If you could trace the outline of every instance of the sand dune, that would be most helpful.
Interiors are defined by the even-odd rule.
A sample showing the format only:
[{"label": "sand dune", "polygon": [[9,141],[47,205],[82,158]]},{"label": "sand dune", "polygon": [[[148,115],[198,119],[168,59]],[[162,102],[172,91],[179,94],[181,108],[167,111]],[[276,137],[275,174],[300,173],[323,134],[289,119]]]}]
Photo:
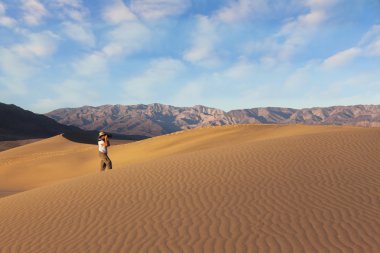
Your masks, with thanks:
[{"label": "sand dune", "polygon": [[[62,180],[93,173],[98,171],[99,161],[97,154],[97,147],[93,145],[87,145],[69,141],[61,136],[47,139],[0,153],[0,193],[9,192],[19,192],[46,185]],[[133,143],[127,145],[111,146],[110,153],[115,169],[122,168],[129,164],[139,163],[172,155],[208,149],[220,146],[290,136],[336,131],[340,131],[340,128],[332,127],[320,127],[288,126],[269,125],[263,126],[241,125],[243,126],[232,126],[196,129],[191,131],[185,131]]]},{"label": "sand dune", "polygon": [[[21,189],[23,183],[28,186],[23,189],[44,185],[40,187],[0,199],[0,252],[380,252],[380,129],[353,128],[349,127],[271,126],[245,125],[200,129],[154,138],[139,142],[112,147],[111,154],[117,169],[106,173],[94,172],[98,158],[93,158],[94,146],[72,143],[58,137],[0,153],[1,185],[8,184],[2,189]],[[37,167],[25,166],[30,157],[24,154],[25,149],[35,153]],[[25,167],[28,178],[17,178],[24,173],[22,166],[16,164],[20,162]],[[76,161],[80,164],[73,169],[69,164]],[[76,178],[52,184],[57,181],[75,176]],[[2,179],[9,174],[9,180]],[[59,142],[59,151],[55,148]],[[45,173],[50,176],[39,175]]]},{"label": "sand dune", "polygon": [[41,140],[42,139],[25,139],[27,140],[22,140],[4,141],[0,141],[0,152],[11,149],[17,147],[25,145],[31,143]]}]

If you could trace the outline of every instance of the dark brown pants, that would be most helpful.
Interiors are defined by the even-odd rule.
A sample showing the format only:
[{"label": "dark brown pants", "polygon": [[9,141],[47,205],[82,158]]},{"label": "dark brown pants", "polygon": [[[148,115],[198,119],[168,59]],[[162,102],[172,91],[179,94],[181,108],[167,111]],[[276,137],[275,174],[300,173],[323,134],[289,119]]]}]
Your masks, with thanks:
[{"label": "dark brown pants", "polygon": [[108,155],[101,152],[99,152],[99,156],[101,160],[100,161],[100,167],[101,171],[104,171],[106,168],[111,169],[112,169],[112,162],[108,156]]}]

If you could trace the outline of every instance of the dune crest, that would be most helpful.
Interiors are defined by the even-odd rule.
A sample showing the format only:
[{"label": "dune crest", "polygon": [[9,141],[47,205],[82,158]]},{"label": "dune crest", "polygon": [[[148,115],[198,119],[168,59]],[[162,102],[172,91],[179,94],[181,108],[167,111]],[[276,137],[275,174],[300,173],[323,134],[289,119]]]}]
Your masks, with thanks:
[{"label": "dune crest", "polygon": [[[104,174],[97,173],[38,188],[0,199],[0,249],[5,252],[214,252],[380,252],[380,166],[380,130],[348,127],[258,126],[247,125],[192,130],[116,147],[111,151],[124,167]],[[86,155],[92,147],[81,146]]]}]

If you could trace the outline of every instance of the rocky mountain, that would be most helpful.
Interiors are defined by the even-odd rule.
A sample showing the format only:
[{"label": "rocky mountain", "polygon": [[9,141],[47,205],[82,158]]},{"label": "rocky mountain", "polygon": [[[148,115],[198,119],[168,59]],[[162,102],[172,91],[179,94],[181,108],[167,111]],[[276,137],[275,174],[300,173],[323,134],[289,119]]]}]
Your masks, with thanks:
[{"label": "rocky mountain", "polygon": [[[45,138],[54,136],[62,133],[65,137],[74,141],[86,143],[96,143],[98,131],[85,131],[75,126],[69,126],[73,124],[61,124],[50,118],[44,115],[36,114],[30,111],[25,110],[15,105],[0,103],[0,141],[8,141]],[[117,138],[130,140],[141,139],[145,137],[140,136],[130,136],[118,135]]]},{"label": "rocky mountain", "polygon": [[44,115],[40,115],[23,109],[14,105],[10,105],[2,103],[0,103],[0,115],[1,119],[0,124],[0,140],[18,140],[22,139],[43,138],[49,137],[63,133],[67,132],[71,132],[80,131],[78,127],[63,125],[58,123],[52,119]]},{"label": "rocky mountain", "polygon": [[155,136],[198,127],[237,124],[255,123],[262,124],[308,124],[370,126],[380,126],[380,106],[372,105],[340,106],[321,108],[298,109],[270,107],[239,110],[235,110],[227,112],[217,109],[199,105],[192,107],[176,107],[168,105],[158,104],[152,104],[148,105],[107,105],[96,107],[86,106],[78,108],[71,108],[59,109],[45,114],[62,124],[73,125],[88,130],[95,130],[105,129],[112,132],[123,134],[136,135]]},{"label": "rocky mountain", "polygon": [[96,130],[104,129],[108,131],[125,134],[153,136],[175,132],[185,129],[189,129],[201,126],[217,125],[234,124],[233,120],[224,112],[221,110],[201,106],[187,107],[177,107],[159,104],[153,104],[149,105],[106,105],[98,107],[92,107],[88,106],[72,109],[59,109],[45,115],[54,119],[62,124],[74,125],[87,130],[98,129]]}]

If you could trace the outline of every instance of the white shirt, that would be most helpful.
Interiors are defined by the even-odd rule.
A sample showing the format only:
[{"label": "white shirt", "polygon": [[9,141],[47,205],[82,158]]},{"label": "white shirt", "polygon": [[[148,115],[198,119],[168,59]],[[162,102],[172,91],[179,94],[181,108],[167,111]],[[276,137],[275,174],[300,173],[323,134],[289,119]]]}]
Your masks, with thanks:
[{"label": "white shirt", "polygon": [[99,152],[106,154],[107,154],[107,147],[103,146],[104,143],[106,143],[102,140],[99,140],[98,143],[99,148]]}]

